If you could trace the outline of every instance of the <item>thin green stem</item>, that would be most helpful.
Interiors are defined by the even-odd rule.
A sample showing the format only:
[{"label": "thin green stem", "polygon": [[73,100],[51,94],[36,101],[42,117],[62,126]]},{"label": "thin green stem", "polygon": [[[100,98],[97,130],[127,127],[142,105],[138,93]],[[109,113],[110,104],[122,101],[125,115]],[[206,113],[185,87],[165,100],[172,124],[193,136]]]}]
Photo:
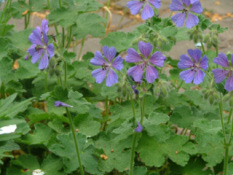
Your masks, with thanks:
[{"label": "thin green stem", "polygon": [[79,162],[80,170],[82,175],[85,175],[82,165],[80,156],[79,151],[77,139],[75,132],[75,131],[72,119],[69,111],[67,107],[66,108],[67,116],[68,116],[71,129],[71,130],[73,137],[75,145],[77,156]]},{"label": "thin green stem", "polygon": [[203,53],[206,54],[203,42],[201,40],[201,45]]},{"label": "thin green stem", "polygon": [[45,85],[44,83],[45,87],[45,93],[48,91],[47,86],[48,88],[47,84],[47,80],[48,74],[46,70],[45,72]]},{"label": "thin green stem", "polygon": [[177,88],[177,91],[179,91],[182,86],[184,82],[185,81],[181,81]]},{"label": "thin green stem", "polygon": [[231,123],[230,122],[231,117],[233,110],[231,107],[229,114],[227,124]]},{"label": "thin green stem", "polygon": [[47,0],[47,4],[49,9],[51,9],[50,2],[50,0]]},{"label": "thin green stem", "polygon": [[66,28],[62,27],[62,47],[66,46],[65,45],[65,29]]},{"label": "thin green stem", "polygon": [[223,110],[222,103],[223,105],[222,96],[220,95],[219,109],[221,120],[222,129],[224,138],[224,144],[228,143],[226,141],[226,139],[225,128],[223,118]]},{"label": "thin green stem", "polygon": [[70,26],[69,30],[68,41],[66,47],[67,48],[69,48],[72,38],[72,26]]},{"label": "thin green stem", "polygon": [[224,175],[227,175],[228,168],[228,164],[229,150],[229,145],[225,145],[225,152],[224,165]]},{"label": "thin green stem", "polygon": [[62,5],[61,0],[59,0],[59,7],[60,9]]},{"label": "thin green stem", "polygon": [[54,24],[55,32],[56,30],[56,35],[60,35],[59,34],[58,28],[56,24]]},{"label": "thin green stem", "polygon": [[82,41],[79,53],[78,58],[78,60],[81,60],[81,56],[84,45],[85,41],[85,36],[82,40]]},{"label": "thin green stem", "polygon": [[219,50],[218,52],[218,47],[215,47],[216,51],[216,56],[218,56]]},{"label": "thin green stem", "polygon": [[134,102],[132,96],[132,94],[130,94],[131,106],[132,104],[133,117],[136,118],[135,107],[134,106]]},{"label": "thin green stem", "polygon": [[131,156],[130,167],[130,175],[133,175],[134,159],[135,153],[135,149],[137,137],[137,132],[134,132],[133,136],[133,140],[131,152]]},{"label": "thin green stem", "polygon": [[[108,21],[108,12],[106,10],[106,22],[104,27],[106,28]],[[107,0],[107,8],[109,8],[110,4],[110,0]]]},{"label": "thin green stem", "polygon": [[67,63],[68,62],[64,61],[64,88],[68,87],[67,86]]}]

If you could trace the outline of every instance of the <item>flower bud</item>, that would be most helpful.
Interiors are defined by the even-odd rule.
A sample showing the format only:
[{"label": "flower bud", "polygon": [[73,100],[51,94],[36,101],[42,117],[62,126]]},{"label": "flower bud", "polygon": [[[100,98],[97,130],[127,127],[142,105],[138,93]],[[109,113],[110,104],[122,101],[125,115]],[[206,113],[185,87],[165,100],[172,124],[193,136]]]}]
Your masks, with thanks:
[{"label": "flower bud", "polygon": [[209,103],[212,104],[214,103],[214,98],[213,94],[210,94],[209,97]]}]

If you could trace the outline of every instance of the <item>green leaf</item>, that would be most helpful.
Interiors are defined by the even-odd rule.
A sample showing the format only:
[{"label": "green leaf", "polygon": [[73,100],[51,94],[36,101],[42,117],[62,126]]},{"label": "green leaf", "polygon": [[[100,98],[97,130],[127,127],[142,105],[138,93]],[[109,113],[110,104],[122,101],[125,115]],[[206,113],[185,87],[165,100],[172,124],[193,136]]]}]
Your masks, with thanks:
[{"label": "green leaf", "polygon": [[[82,114],[84,115],[77,115],[79,116],[75,117],[74,122],[77,129],[78,127],[79,133],[81,133],[87,136],[91,137],[97,135],[99,133],[101,125],[100,123],[94,120],[93,119],[90,115],[86,114]],[[86,127],[89,126],[91,127]]]},{"label": "green leaf", "polygon": [[68,52],[67,50],[63,53],[63,58],[64,56],[65,60],[69,62],[73,59],[75,59],[76,55],[76,53],[74,52]]},{"label": "green leaf", "polygon": [[6,57],[2,59],[0,57],[0,83],[6,81],[11,81],[7,78],[9,77],[7,76],[13,72],[13,62],[10,58]]},{"label": "green leaf", "polygon": [[5,153],[10,152],[14,150],[19,150],[20,148],[18,145],[11,140],[8,141],[4,142],[0,142],[0,164],[4,164],[3,163],[1,160],[2,158],[7,157],[12,157],[13,159],[13,156]]},{"label": "green leaf", "polygon": [[121,32],[117,31],[119,32],[112,32],[107,35],[107,37],[106,37],[99,42],[104,46],[105,46],[105,45],[110,47],[111,46],[115,47],[118,52],[121,52],[126,50],[131,47],[132,43],[136,38],[136,36],[135,35],[131,33],[127,33]]},{"label": "green leaf", "polygon": [[216,134],[220,131],[222,130],[222,128],[221,121],[219,120],[212,120],[210,121],[206,119],[201,119],[194,122],[194,127],[196,127],[204,131],[204,132]]},{"label": "green leaf", "polygon": [[116,144],[115,142],[109,141],[113,139],[109,136],[101,135],[95,143],[95,146],[103,150],[103,154],[108,157],[106,158],[108,159],[101,159],[99,162],[99,167],[101,171],[106,172],[110,172],[115,169],[120,172],[122,172],[130,168],[130,150],[124,150],[126,144],[124,143],[128,144],[128,146],[132,144],[132,139],[125,140],[127,141],[125,143],[124,142],[120,142]]},{"label": "green leaf", "polygon": [[40,144],[47,145],[51,137],[54,133],[52,129],[51,129],[45,125],[40,123],[36,124],[35,125],[35,129],[33,133],[34,134],[29,134],[25,136],[21,139],[21,142],[27,144],[31,145],[35,145]]},{"label": "green leaf", "polygon": [[[70,134],[63,134],[57,135],[58,143],[53,144],[49,149],[50,151],[59,156],[63,159],[64,167],[66,173],[70,173],[75,170],[79,168],[79,165],[74,142],[71,132]],[[86,148],[85,145],[87,139],[84,135],[76,133],[76,137],[78,142],[79,150],[80,155],[82,163],[85,168],[86,171],[91,174],[102,174],[98,169],[98,164],[97,159],[93,156],[93,152],[94,148],[90,146]]]},{"label": "green leaf", "polygon": [[106,21],[106,19],[102,17],[95,13],[84,13],[79,15],[76,22],[76,26],[74,28],[74,35],[76,35],[78,39],[86,37],[87,35],[91,35],[94,37],[103,37],[105,34],[105,29],[103,25],[100,23],[105,23]]},{"label": "green leaf", "polygon": [[22,80],[24,79],[28,79],[33,78],[39,74],[40,72],[40,71],[37,64],[33,64],[30,60],[20,59],[18,61],[19,67],[20,68],[16,70],[16,76],[17,78]]},{"label": "green leaf", "polygon": [[0,46],[1,44],[0,51],[0,62],[2,58],[7,56],[9,47],[9,40],[5,39],[7,38],[0,37]]},{"label": "green leaf", "polygon": [[177,41],[189,40],[189,36],[188,33],[189,29],[185,27],[181,27],[183,28],[179,28],[178,33],[177,31],[176,37]]},{"label": "green leaf", "polygon": [[98,2],[95,0],[84,0],[86,1],[80,0],[75,0],[75,5],[76,5],[75,9],[80,12],[88,12],[100,10],[98,9],[103,6],[103,5]]},{"label": "green leaf", "polygon": [[175,36],[176,35],[178,30],[177,29],[176,27],[172,26],[168,26],[164,28],[163,28],[160,33],[166,37],[173,36]]},{"label": "green leaf", "polygon": [[143,162],[148,166],[152,166],[159,167],[163,165],[165,161],[166,156],[167,157],[177,164],[182,166],[186,165],[189,159],[189,155],[183,147],[187,142],[188,138],[183,136],[177,135],[175,135],[171,137],[165,142],[158,142],[154,137],[150,137],[147,135],[143,133],[143,135],[139,142],[137,149],[137,153],[138,151]]},{"label": "green leaf", "polygon": [[171,174],[174,175],[182,175],[180,174],[185,175],[212,175],[212,173],[210,169],[205,170],[203,169],[207,166],[205,166],[205,162],[200,158],[192,158],[185,167],[183,167],[173,164],[171,166],[171,172],[172,170]]}]

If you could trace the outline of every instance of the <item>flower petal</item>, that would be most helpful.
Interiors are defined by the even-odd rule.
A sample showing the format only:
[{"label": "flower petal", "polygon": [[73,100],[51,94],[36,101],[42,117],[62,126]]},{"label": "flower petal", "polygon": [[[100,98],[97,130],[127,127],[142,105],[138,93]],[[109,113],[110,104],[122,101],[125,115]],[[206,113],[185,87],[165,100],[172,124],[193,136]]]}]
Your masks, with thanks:
[{"label": "flower petal", "polygon": [[159,9],[161,5],[161,1],[159,0],[148,0],[148,2],[154,6],[154,7],[158,9],[158,7]]},{"label": "flower petal", "polygon": [[194,78],[195,72],[193,69],[189,69],[184,71],[183,71],[179,74],[181,79],[185,81],[185,83],[191,83],[192,82]]},{"label": "flower petal", "polygon": [[153,83],[155,80],[156,79],[158,78],[158,73],[156,69],[152,66],[148,65],[146,71],[146,79],[148,83]]},{"label": "flower petal", "polygon": [[188,13],[186,23],[186,27],[188,28],[192,28],[192,27],[197,25],[199,22],[199,18],[193,14],[192,13]]},{"label": "flower petal", "polygon": [[178,68],[183,69],[189,68],[193,67],[194,63],[187,55],[184,54],[180,56],[180,60],[178,64]]},{"label": "flower petal", "polygon": [[160,52],[158,51],[154,53],[149,60],[150,62],[156,66],[161,67],[163,67],[164,62],[166,59],[166,57]]},{"label": "flower petal", "polygon": [[177,27],[182,27],[184,25],[185,19],[185,13],[178,13],[176,14],[171,17],[172,21],[176,24]]},{"label": "flower petal", "polygon": [[149,43],[146,43],[142,41],[141,40],[138,44],[139,49],[143,56],[147,58],[150,54],[152,50],[153,46],[148,42]]},{"label": "flower petal", "polygon": [[44,55],[43,55],[39,64],[39,69],[46,69],[47,68],[49,63],[48,56],[46,52],[47,51],[44,51]]},{"label": "flower petal", "polygon": [[48,38],[47,34],[43,33],[43,40],[46,46],[48,43]]},{"label": "flower petal", "polygon": [[32,54],[33,56],[36,51],[36,49],[35,49],[37,45],[36,44],[32,44],[34,45],[31,45],[27,52],[32,56]]},{"label": "flower petal", "polygon": [[137,129],[136,127],[135,132],[139,132],[138,133],[142,132],[143,128],[140,123],[141,122],[137,122]]},{"label": "flower petal", "polygon": [[200,67],[205,70],[207,70],[208,66],[208,59],[206,55],[205,54],[200,62]]},{"label": "flower petal", "polygon": [[194,49],[190,49],[189,48],[188,53],[192,59],[193,59],[195,63],[198,63],[200,59],[202,54],[201,50],[197,49],[192,50]]},{"label": "flower petal", "polygon": [[29,40],[31,43],[43,46],[43,43],[41,39],[42,35],[41,37],[41,31],[40,27],[36,27],[35,31],[34,29],[33,31],[29,36]]},{"label": "flower petal", "polygon": [[112,67],[115,68],[115,69],[120,71],[123,67],[123,60],[120,55],[116,57],[112,64]]},{"label": "flower petal", "polygon": [[103,46],[103,53],[105,57],[106,57],[109,62],[111,62],[114,57],[115,57],[116,53],[116,49],[114,47],[110,47],[110,48],[107,46]]},{"label": "flower petal", "polygon": [[139,14],[139,12],[142,7],[143,3],[139,1],[130,1],[127,3],[127,7],[129,8],[132,15],[136,15],[138,12]]},{"label": "flower petal", "polygon": [[233,53],[231,57],[231,63],[233,67]]},{"label": "flower petal", "polygon": [[48,30],[49,30],[48,25],[48,20],[43,19],[42,21],[41,28],[42,32],[46,34],[47,34]]},{"label": "flower petal", "polygon": [[30,56],[32,56],[32,60],[31,61],[33,64],[37,62],[42,55],[44,51],[45,50],[41,49],[37,51],[35,51],[33,55]]},{"label": "flower petal", "polygon": [[53,44],[49,44],[47,48],[47,51],[49,55],[49,59],[50,58],[54,56],[54,48]]},{"label": "flower petal", "polygon": [[214,58],[213,61],[215,63],[223,67],[225,67],[229,68],[229,62],[227,56],[223,53],[221,53],[217,56],[219,57]]},{"label": "flower petal", "polygon": [[146,3],[142,11],[141,18],[144,20],[146,20],[150,18],[154,15],[154,11],[152,7],[147,3]]},{"label": "flower petal", "polygon": [[198,69],[195,75],[193,83],[196,84],[196,85],[201,83],[202,82],[203,82],[205,75],[205,74],[202,70]]},{"label": "flower petal", "polygon": [[128,72],[128,75],[133,77],[134,81],[139,82],[140,82],[143,76],[143,73],[144,65],[140,64],[135,66],[134,66],[128,69],[127,74]]},{"label": "flower petal", "polygon": [[61,107],[59,106],[70,107],[74,107],[72,106],[60,101],[55,101],[54,105],[56,106],[54,107]]},{"label": "flower petal", "polygon": [[131,63],[136,63],[142,61],[143,61],[139,54],[136,52],[137,51],[132,48],[130,48],[127,50],[127,54],[125,58],[125,61]]},{"label": "flower petal", "polygon": [[107,64],[107,63],[100,52],[98,51],[95,52],[95,57],[90,60],[90,63],[93,65],[98,66],[102,66],[103,64]]},{"label": "flower petal", "polygon": [[182,3],[185,4],[186,8],[187,7],[191,4],[190,0],[182,0]]},{"label": "flower petal", "polygon": [[214,75],[215,81],[217,83],[219,83],[223,81],[228,73],[229,73],[229,70],[219,69],[213,69],[212,71]]},{"label": "flower petal", "polygon": [[96,83],[100,83],[99,84],[103,82],[105,78],[107,71],[108,70],[104,70],[101,68],[99,69],[95,69],[97,70],[92,71],[92,76],[96,79]]},{"label": "flower petal", "polygon": [[110,68],[108,74],[106,81],[106,86],[108,86],[108,87],[113,85],[114,84],[118,82],[118,77],[116,73]]},{"label": "flower petal", "polygon": [[194,1],[196,2],[193,2],[191,7],[190,10],[191,11],[195,13],[201,14],[203,10],[203,9],[200,2],[198,1]]},{"label": "flower petal", "polygon": [[224,87],[228,92],[233,91],[233,74],[231,74],[231,75],[227,80]]},{"label": "flower petal", "polygon": [[184,7],[180,0],[172,0],[172,2],[169,7],[171,11],[179,11],[184,9]]}]

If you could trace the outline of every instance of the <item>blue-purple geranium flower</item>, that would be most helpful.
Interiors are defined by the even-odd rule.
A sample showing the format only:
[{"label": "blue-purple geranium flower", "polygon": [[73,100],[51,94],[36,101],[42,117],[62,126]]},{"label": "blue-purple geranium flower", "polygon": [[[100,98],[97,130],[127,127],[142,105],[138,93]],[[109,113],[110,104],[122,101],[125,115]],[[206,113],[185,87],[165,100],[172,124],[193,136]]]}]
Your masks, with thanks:
[{"label": "blue-purple geranium flower", "polygon": [[[134,15],[138,14],[141,9],[142,8],[143,8],[141,16],[142,19],[145,20],[152,17],[154,15],[154,11],[152,7],[151,6],[155,7],[156,8],[160,8],[161,4],[160,0],[132,0],[127,3],[127,7],[129,8],[132,15]],[[143,7],[144,5],[144,9]]]},{"label": "blue-purple geranium flower", "polygon": [[227,77],[227,79],[224,87],[228,92],[233,91],[233,55],[232,53],[231,60],[231,64],[230,66],[227,56],[223,53],[221,53],[217,56],[219,57],[214,58],[213,62],[223,67],[222,69],[216,68],[218,69],[213,69],[212,71],[214,75],[215,81],[216,83],[220,83],[221,82]]},{"label": "blue-purple geranium flower", "polygon": [[153,83],[156,78],[157,80],[158,76],[158,72],[154,66],[162,67],[166,58],[162,53],[158,51],[154,53],[151,56],[151,54],[153,47],[150,43],[146,43],[142,41],[141,40],[138,44],[138,47],[142,55],[140,55],[132,48],[128,49],[127,51],[127,55],[125,59],[126,62],[133,63],[140,63],[137,65],[132,67],[127,71],[128,75],[133,77],[134,81],[139,82],[142,80],[143,76],[144,69],[146,69],[146,79],[148,83]]},{"label": "blue-purple geranium flower", "polygon": [[103,58],[102,54],[98,51],[95,52],[95,57],[91,59],[90,63],[97,66],[101,66],[102,67],[93,71],[92,70],[92,75],[96,80],[97,83],[102,83],[104,80],[107,75],[106,82],[106,86],[111,86],[116,83],[118,82],[118,77],[114,70],[114,69],[120,71],[123,67],[123,60],[119,54],[115,59],[116,53],[116,49],[113,47],[110,48],[104,45],[103,50],[104,57]]},{"label": "blue-purple geranium flower", "polygon": [[74,107],[72,106],[60,101],[55,101],[54,105],[56,106],[54,107],[63,107],[61,106],[66,107]]},{"label": "blue-purple geranium flower", "polygon": [[205,76],[205,74],[203,71],[203,70],[207,70],[208,66],[208,58],[204,55],[201,59],[202,53],[199,49],[195,49],[195,50],[190,49],[189,48],[188,53],[190,56],[190,57],[184,54],[180,56],[180,60],[178,64],[178,67],[181,69],[188,69],[180,73],[180,78],[184,80],[186,82],[184,83],[189,83],[193,82],[195,84],[199,84],[204,81],[203,80]]},{"label": "blue-purple geranium flower", "polygon": [[[48,38],[47,34],[49,29],[48,26],[48,20],[43,20],[42,23],[41,27],[36,27],[36,29],[30,34],[29,39],[32,44],[32,45],[27,51],[32,58],[32,60],[31,60],[33,64],[35,63],[41,58],[39,65],[39,69],[43,69],[47,68],[49,63],[49,59],[54,56],[54,48],[53,44],[48,44]],[[27,58],[26,56],[25,60]]]},{"label": "blue-purple geranium flower", "polygon": [[184,24],[186,19],[186,26],[187,28],[191,28],[199,23],[199,21],[198,17],[193,14],[194,13],[201,14],[203,10],[203,9],[199,0],[172,0],[172,2],[169,7],[171,11],[178,11],[181,13],[178,13],[172,16],[172,18],[171,18],[174,23],[176,23],[177,27],[182,27]]},{"label": "blue-purple geranium flower", "polygon": [[136,127],[135,132],[139,132],[138,133],[142,132],[143,128],[141,124],[139,123],[141,122],[137,122],[137,129]]}]

